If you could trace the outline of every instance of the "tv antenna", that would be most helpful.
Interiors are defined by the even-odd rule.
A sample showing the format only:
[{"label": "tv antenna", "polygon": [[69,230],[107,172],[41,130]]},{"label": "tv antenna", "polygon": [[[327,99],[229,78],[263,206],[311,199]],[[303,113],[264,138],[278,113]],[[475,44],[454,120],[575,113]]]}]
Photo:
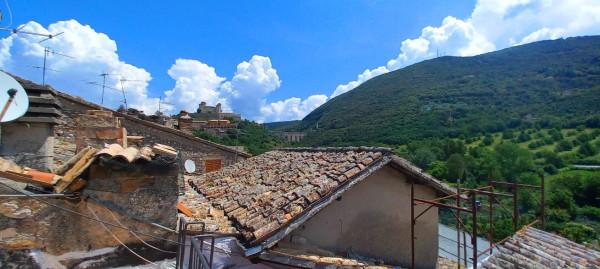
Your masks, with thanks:
[{"label": "tv antenna", "polygon": [[50,68],[46,68],[48,55],[52,54],[53,55],[57,55],[68,58],[73,59],[75,59],[76,58],[62,53],[57,52],[53,50],[48,47],[44,47],[44,54],[42,70],[42,85],[45,86],[46,84],[46,70]]},{"label": "tv antenna", "polygon": [[126,112],[128,108],[126,98],[124,87],[124,82],[137,81],[143,81],[141,80],[132,80],[124,78],[122,78],[118,81],[120,81],[122,94],[123,94],[123,101],[125,108]]},{"label": "tv antenna", "polygon": [[118,89],[113,87],[107,86],[106,85],[106,81],[105,77],[111,74],[102,73],[100,76],[103,76],[103,82],[101,83],[99,83],[95,81],[89,81],[85,83],[87,84],[100,86],[102,88],[102,92],[101,103],[103,106],[104,93],[105,89],[109,89],[120,92],[121,90]]},{"label": "tv antenna", "polygon": [[[3,1],[5,2],[9,16],[9,22],[7,26],[0,27],[0,31],[6,31],[11,33],[12,34],[25,34],[45,37],[45,39],[39,42],[42,42],[46,40],[51,39],[64,33],[65,32],[61,32],[57,34],[46,34],[28,31],[23,31],[22,29],[28,25],[24,24],[17,28],[9,28],[12,26],[13,22],[13,16],[11,8],[7,0]],[[0,12],[0,20],[2,20],[2,15]]]},{"label": "tv antenna", "polygon": [[174,106],[174,104],[165,102],[162,101],[163,97],[161,97],[163,96],[159,97],[158,110],[159,114],[163,113],[162,112],[161,109],[161,104],[164,104]]}]

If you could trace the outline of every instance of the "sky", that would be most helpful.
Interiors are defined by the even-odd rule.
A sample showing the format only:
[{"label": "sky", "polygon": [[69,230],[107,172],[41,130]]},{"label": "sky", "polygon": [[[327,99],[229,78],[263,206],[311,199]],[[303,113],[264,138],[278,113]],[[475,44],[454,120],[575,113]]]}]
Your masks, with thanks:
[{"label": "sky", "polygon": [[[128,106],[143,110],[147,114],[154,114],[160,106],[162,112],[173,115],[181,110],[195,111],[202,100],[211,105],[221,103],[226,110],[241,113],[244,118],[261,122],[267,122],[299,119],[327,101],[356,87],[368,79],[439,55],[470,56],[535,41],[574,36],[600,34],[600,0],[533,0],[395,1],[373,0],[239,1],[22,1],[8,0],[0,3],[3,16],[0,26],[45,34],[62,34],[39,44],[43,37],[24,34],[0,33],[0,69],[41,83],[44,48],[48,46],[46,83],[60,90],[112,108],[123,104],[123,96],[120,90],[124,89]],[[107,73],[105,95],[101,91],[102,73]]]}]

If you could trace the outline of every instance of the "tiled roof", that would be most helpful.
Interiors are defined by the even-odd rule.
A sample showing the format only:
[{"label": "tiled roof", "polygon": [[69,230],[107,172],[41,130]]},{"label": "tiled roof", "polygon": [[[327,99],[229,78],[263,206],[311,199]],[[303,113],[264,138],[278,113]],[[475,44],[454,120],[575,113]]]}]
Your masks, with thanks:
[{"label": "tiled roof", "polygon": [[499,246],[497,251],[481,263],[483,268],[600,268],[600,252],[591,249],[554,234],[531,227],[526,227],[518,232],[511,238]]},{"label": "tiled roof", "polygon": [[214,205],[222,208],[227,216],[231,219],[249,245],[255,245],[269,238],[276,232],[302,216],[315,214],[332,200],[333,194],[339,194],[386,164],[394,164],[396,169],[411,170],[408,176],[431,183],[433,187],[445,193],[451,192],[451,189],[429,176],[399,157],[395,156],[386,148],[360,148],[306,148],[275,150],[232,165],[215,172],[193,177],[189,180],[190,185],[203,195]]}]

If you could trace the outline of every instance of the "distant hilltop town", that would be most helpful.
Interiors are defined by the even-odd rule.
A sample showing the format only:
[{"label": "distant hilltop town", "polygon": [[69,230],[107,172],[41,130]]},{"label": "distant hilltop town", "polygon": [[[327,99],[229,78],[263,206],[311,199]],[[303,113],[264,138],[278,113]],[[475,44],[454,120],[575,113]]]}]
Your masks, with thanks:
[{"label": "distant hilltop town", "polygon": [[237,128],[236,122],[241,121],[241,115],[233,112],[223,112],[221,103],[218,103],[214,106],[209,106],[206,102],[202,101],[198,106],[196,112],[190,113],[184,110],[180,111],[177,115],[169,116],[159,113],[152,115],[147,115],[142,111],[132,108],[127,109],[127,112],[122,108],[118,111],[123,113],[125,112],[129,115],[135,116],[139,118],[157,123],[171,128],[180,130],[191,134],[195,130],[201,130],[215,136],[222,137],[228,129],[233,129]]}]

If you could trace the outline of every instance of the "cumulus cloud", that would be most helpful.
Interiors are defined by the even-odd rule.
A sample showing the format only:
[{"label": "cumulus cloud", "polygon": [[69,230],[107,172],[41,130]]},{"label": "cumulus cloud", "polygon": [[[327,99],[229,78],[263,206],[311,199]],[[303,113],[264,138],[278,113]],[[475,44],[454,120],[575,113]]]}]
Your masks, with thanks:
[{"label": "cumulus cloud", "polygon": [[366,69],[362,73],[358,75],[357,80],[351,81],[345,84],[338,85],[333,93],[332,93],[330,98],[333,98],[350,90],[353,89],[364,82],[376,76],[389,72],[387,68],[383,66],[373,69]]},{"label": "cumulus cloud", "polygon": [[326,95],[320,94],[318,95],[313,95],[304,100],[294,97],[264,105],[261,107],[259,121],[263,121],[267,120],[272,121],[283,121],[293,119],[300,119],[324,103],[329,99]]},{"label": "cumulus cloud", "polygon": [[[124,87],[128,105],[150,114],[158,109],[159,99],[149,96],[148,85],[152,77],[146,70],[121,60],[117,52],[117,43],[106,34],[97,32],[90,25],[83,25],[75,20],[54,22],[46,27],[34,21],[23,24],[21,30],[46,34],[65,33],[39,44],[43,37],[21,34],[13,35],[0,39],[0,68],[21,76],[40,82],[42,77],[40,67],[43,63],[44,51],[46,46],[52,50],[72,57],[67,57],[51,53],[47,55],[47,64],[46,82],[56,88],[98,103],[102,100],[101,87],[87,82],[102,83],[101,73],[108,73],[106,80],[107,88],[103,99],[104,105],[115,108],[124,103],[120,88]],[[246,118],[259,121],[288,120],[301,118],[327,100],[326,95],[313,95],[304,100],[294,97],[270,103],[266,101],[268,94],[280,88],[282,83],[269,57],[255,55],[239,64],[231,80],[218,75],[214,68],[197,60],[189,59],[177,59],[166,73],[175,81],[173,89],[164,92],[165,99],[160,110],[169,113],[176,113],[182,109],[194,112],[201,100],[211,104],[221,103],[224,109],[241,113]]]},{"label": "cumulus cloud", "polygon": [[178,59],[168,71],[169,75],[176,81],[174,88],[166,92],[166,101],[174,105],[174,107],[194,112],[200,102],[205,100],[210,106],[220,102],[224,110],[231,110],[241,113],[243,117],[261,122],[300,119],[323,103],[328,99],[326,95],[313,95],[304,100],[297,97],[292,97],[285,100],[267,103],[267,95],[280,88],[282,83],[269,57],[254,55],[248,61],[244,61],[239,64],[231,80],[227,80],[217,74],[214,68],[197,60],[189,59]]},{"label": "cumulus cloud", "polygon": [[172,104],[172,109],[178,108],[192,112],[196,110],[200,99],[210,104],[221,103],[225,109],[229,109],[228,103],[219,90],[219,86],[226,79],[218,76],[214,68],[197,60],[185,59],[177,59],[176,61],[168,71],[169,76],[175,80],[175,87],[171,90],[165,92],[166,98],[166,102]]},{"label": "cumulus cloud", "polygon": [[[398,56],[388,61],[386,65],[373,70],[386,70],[392,71],[420,61],[433,58],[439,55],[464,56],[470,56],[508,47],[546,39],[555,39],[563,37],[600,34],[600,2],[592,0],[572,0],[568,1],[550,0],[507,0],[503,1],[487,0],[478,0],[470,16],[464,20],[451,16],[444,18],[439,26],[425,26],[418,37],[404,40],[400,45],[400,51]],[[333,93],[332,97],[351,90],[370,78],[369,74],[372,70],[365,70],[357,79],[338,86]]]},{"label": "cumulus cloud", "polygon": [[[111,74],[107,79],[107,86],[117,89],[125,88],[128,105],[146,111],[155,111],[158,105],[158,98],[149,98],[147,90],[148,83],[152,79],[150,73],[144,69],[122,61],[117,53],[117,46],[115,41],[111,39],[105,34],[97,32],[89,25],[83,25],[75,20],[67,20],[50,24],[47,28],[34,21],[29,22],[22,26],[21,30],[39,33],[50,34],[65,33],[39,44],[42,37],[23,34],[11,35],[0,40],[0,67],[21,76],[41,82],[41,71],[39,67],[43,65],[44,48],[49,47],[52,51],[71,56],[73,58],[51,53],[47,55],[47,64],[46,82],[57,88],[93,101],[101,101],[101,87],[85,83],[89,81],[101,82],[99,74],[105,72]],[[120,91],[108,89],[104,96],[104,104],[110,107],[116,107],[123,103],[123,96]],[[121,83],[120,79],[128,79]]]}]

